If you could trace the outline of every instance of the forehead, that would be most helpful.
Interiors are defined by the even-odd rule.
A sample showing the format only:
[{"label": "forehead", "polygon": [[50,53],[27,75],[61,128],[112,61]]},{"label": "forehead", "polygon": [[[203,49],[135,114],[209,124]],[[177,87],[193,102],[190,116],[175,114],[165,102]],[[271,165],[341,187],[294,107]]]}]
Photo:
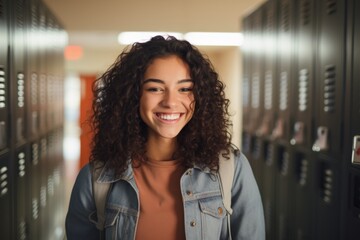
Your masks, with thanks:
[{"label": "forehead", "polygon": [[150,63],[145,72],[144,76],[144,80],[148,79],[149,78],[154,78],[163,80],[172,79],[176,80],[185,79],[189,79],[190,77],[190,73],[189,66],[182,59],[177,56],[173,55],[164,57],[158,58],[156,58]]}]

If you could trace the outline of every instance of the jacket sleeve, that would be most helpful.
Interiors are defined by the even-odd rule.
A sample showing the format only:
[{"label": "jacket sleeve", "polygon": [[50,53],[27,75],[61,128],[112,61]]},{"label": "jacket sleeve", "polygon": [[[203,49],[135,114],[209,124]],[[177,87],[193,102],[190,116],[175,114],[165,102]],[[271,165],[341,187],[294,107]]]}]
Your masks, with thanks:
[{"label": "jacket sleeve", "polygon": [[65,225],[67,238],[68,240],[91,239],[99,239],[99,232],[94,223],[90,221],[90,215],[96,211],[92,193],[92,186],[91,175],[89,165],[85,165],[81,170],[78,175],[71,193],[70,201],[67,215]]},{"label": "jacket sleeve", "polygon": [[263,208],[260,193],[251,168],[247,159],[241,152],[240,155],[235,157],[235,172],[232,193],[232,206],[233,212],[231,216],[231,225],[232,239],[253,240],[265,240],[265,228]]}]

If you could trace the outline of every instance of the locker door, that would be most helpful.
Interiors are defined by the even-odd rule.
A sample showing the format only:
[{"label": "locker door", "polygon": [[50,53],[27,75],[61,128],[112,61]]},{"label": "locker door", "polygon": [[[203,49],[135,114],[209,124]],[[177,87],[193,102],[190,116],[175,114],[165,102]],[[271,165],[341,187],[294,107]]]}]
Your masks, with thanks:
[{"label": "locker door", "polygon": [[0,152],[5,149],[9,146],[9,134],[8,130],[10,127],[8,120],[9,112],[8,114],[9,108],[8,95],[9,83],[8,60],[8,46],[9,42],[8,35],[9,28],[8,19],[8,2],[4,0],[0,0],[0,36],[1,34],[0,43]]},{"label": "locker door", "polygon": [[0,220],[1,223],[0,226],[1,237],[4,239],[12,239],[12,233],[11,235],[12,229],[12,217],[11,219],[12,213],[12,201],[10,189],[13,187],[11,183],[12,183],[9,171],[8,159],[10,158],[9,154],[4,154],[0,156],[0,213],[1,211]]},{"label": "locker door", "polygon": [[15,161],[14,175],[15,179],[15,190],[16,188],[15,197],[15,229],[16,239],[27,239],[27,218],[26,214],[27,212],[26,207],[28,200],[27,195],[27,191],[30,186],[29,185],[27,179],[27,171],[26,164],[28,156],[28,149],[26,144],[24,146],[17,148],[14,152],[13,158]]},{"label": "locker door", "polygon": [[275,110],[274,110],[276,103],[276,90],[275,86],[276,74],[276,42],[277,20],[277,14],[276,1],[269,1],[264,4],[263,9],[263,41],[261,41],[263,46],[262,50],[263,54],[260,58],[264,58],[262,70],[261,93],[262,98],[261,99],[262,103],[263,113],[260,119],[260,126],[257,130],[257,135],[261,136],[265,138],[270,138],[271,130],[273,129],[275,120]]},{"label": "locker door", "polygon": [[28,160],[28,175],[29,189],[28,213],[29,230],[28,233],[30,239],[41,239],[39,234],[40,220],[40,186],[41,188],[40,182],[41,178],[40,165],[40,148],[39,141],[34,141],[30,143],[29,157]]},{"label": "locker door", "polygon": [[26,109],[27,113],[27,135],[30,141],[37,139],[39,131],[39,91],[39,54],[38,54],[40,46],[38,42],[39,36],[38,32],[39,30],[39,17],[38,2],[39,1],[35,0],[30,1],[29,14],[29,20],[27,52],[27,72],[26,76],[28,80],[26,85],[27,107]]},{"label": "locker door", "polygon": [[348,143],[345,148],[346,166],[346,172],[349,176],[349,183],[345,182],[344,188],[349,190],[345,203],[345,220],[343,223],[344,226],[346,239],[353,240],[360,238],[360,124],[359,126],[360,118],[360,111],[359,113],[360,105],[360,71],[359,67],[360,61],[360,49],[359,45],[360,37],[360,18],[359,14],[360,8],[360,2],[355,0],[349,2],[349,15],[351,19],[349,21],[350,25],[349,28],[353,31],[349,31],[352,41],[351,54],[349,54],[348,58],[351,63],[351,72],[348,83],[350,87],[347,87],[346,96],[349,96],[350,101],[348,101],[350,107],[345,115],[350,117],[347,119],[346,124],[350,123],[349,134],[345,134],[346,138],[344,142]]},{"label": "locker door", "polygon": [[318,18],[318,41],[316,63],[316,76],[317,82],[315,95],[318,96],[315,102],[315,109],[316,113],[315,118],[316,138],[313,145],[313,151],[321,151],[331,155],[340,156],[342,149],[342,144],[341,140],[342,132],[341,126],[343,113],[343,96],[345,77],[344,73],[345,53],[345,5],[344,1],[336,0],[323,0],[319,2],[317,14]]},{"label": "locker door", "polygon": [[314,12],[315,8],[315,0],[298,0],[296,8],[297,13],[296,32],[296,66],[295,68],[296,84],[294,84],[296,102],[294,100],[294,120],[291,142],[292,145],[303,146],[307,148],[311,148],[312,142],[312,128],[313,114],[314,112],[312,107],[315,99],[313,99],[314,83],[314,70],[315,64],[314,60],[315,54],[315,29],[316,25]]},{"label": "locker door", "polygon": [[12,140],[13,144],[23,144],[25,141],[25,72],[25,35],[26,17],[25,19],[26,1],[24,0],[15,0],[11,2],[11,29],[10,60],[11,64],[10,68],[11,72],[11,93],[12,101],[11,105],[12,121],[13,124],[12,129]]},{"label": "locker door", "polygon": [[273,131],[272,136],[275,140],[276,145],[275,149],[275,158],[277,162],[276,169],[276,215],[276,229],[275,240],[281,240],[290,239],[290,230],[293,225],[293,220],[290,209],[293,207],[292,196],[290,191],[293,165],[292,150],[290,147],[290,116],[294,90],[293,64],[294,56],[294,34],[295,30],[294,19],[294,7],[295,1],[291,0],[278,0],[279,19],[278,24],[278,33],[277,62],[278,64],[276,89],[278,89],[277,112],[277,119],[275,127]]},{"label": "locker door", "polygon": [[[41,134],[46,134],[48,128],[47,127],[46,115],[47,107],[47,56],[46,58],[47,53],[47,49],[43,46],[39,46],[38,52],[39,56],[39,73],[38,77],[39,91],[38,90],[39,98],[39,125]],[[43,36],[48,42],[47,29],[47,12],[45,7],[41,3],[39,6],[39,35]]]},{"label": "locker door", "polygon": [[263,202],[265,219],[266,233],[266,240],[275,240],[275,232],[276,220],[275,215],[276,213],[275,208],[276,204],[275,199],[276,201],[275,188],[276,180],[275,176],[277,163],[276,158],[275,151],[276,151],[274,142],[269,141],[265,141],[263,150],[264,152],[264,164],[263,179],[262,198]]},{"label": "locker door", "polygon": [[288,143],[290,139],[290,108],[293,94],[291,91],[293,90],[292,86],[294,81],[293,78],[292,66],[293,58],[293,45],[294,37],[293,39],[294,27],[294,13],[293,15],[294,7],[293,8],[294,0],[279,0],[278,3],[279,16],[278,29],[277,61],[278,65],[277,78],[277,83],[275,87],[278,89],[277,96],[277,117],[276,124],[273,130],[272,137],[283,142]]}]

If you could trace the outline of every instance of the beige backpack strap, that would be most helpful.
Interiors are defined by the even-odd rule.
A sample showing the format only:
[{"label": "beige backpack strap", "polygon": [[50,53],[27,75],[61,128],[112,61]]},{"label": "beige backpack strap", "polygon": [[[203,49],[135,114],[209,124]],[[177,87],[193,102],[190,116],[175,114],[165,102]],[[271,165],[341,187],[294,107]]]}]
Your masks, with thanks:
[{"label": "beige backpack strap", "polygon": [[224,205],[227,211],[230,215],[232,214],[231,201],[231,192],[235,169],[234,168],[234,154],[231,150],[230,153],[230,159],[227,159],[222,156],[222,154],[220,154],[219,168],[219,178],[221,182],[220,187],[221,185],[222,196]]},{"label": "beige backpack strap", "polygon": [[105,222],[105,212],[107,197],[111,184],[112,183],[100,182],[97,181],[103,169],[103,163],[96,161],[90,163],[92,164],[90,165],[92,174],[92,179],[93,195],[96,207],[97,215],[97,222],[96,227],[102,232],[104,228]]}]

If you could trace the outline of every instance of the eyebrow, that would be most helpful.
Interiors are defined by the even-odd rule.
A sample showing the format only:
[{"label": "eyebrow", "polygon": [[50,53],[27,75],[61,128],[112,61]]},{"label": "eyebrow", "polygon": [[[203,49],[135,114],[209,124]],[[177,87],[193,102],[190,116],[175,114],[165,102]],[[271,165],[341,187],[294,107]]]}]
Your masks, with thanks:
[{"label": "eyebrow", "polygon": [[[165,84],[165,81],[158,79],[148,78],[150,79],[147,79],[142,83],[145,84],[149,82],[153,82],[163,84]],[[178,84],[182,83],[193,82],[191,83],[195,82],[191,79],[183,79],[181,80],[180,80],[177,82]]]}]

